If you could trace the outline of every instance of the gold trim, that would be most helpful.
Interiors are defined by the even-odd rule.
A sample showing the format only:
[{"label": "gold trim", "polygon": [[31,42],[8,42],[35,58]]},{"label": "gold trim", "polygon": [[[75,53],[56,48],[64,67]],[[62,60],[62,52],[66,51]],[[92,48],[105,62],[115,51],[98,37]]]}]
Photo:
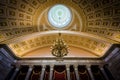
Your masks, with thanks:
[{"label": "gold trim", "polygon": [[19,75],[22,74],[20,75],[25,75],[27,74],[20,71]]},{"label": "gold trim", "polygon": [[53,79],[55,79],[55,72],[59,74],[60,74],[64,73],[65,75],[65,80],[67,80],[66,77],[67,79],[66,72],[65,70],[61,72],[59,72],[55,70],[54,69],[54,74]]},{"label": "gold trim", "polygon": [[79,70],[79,74],[86,74],[87,73],[86,69],[84,72],[80,72]]},{"label": "gold trim", "polygon": [[37,75],[35,74],[41,74],[41,71],[37,73],[33,70],[33,74]]}]

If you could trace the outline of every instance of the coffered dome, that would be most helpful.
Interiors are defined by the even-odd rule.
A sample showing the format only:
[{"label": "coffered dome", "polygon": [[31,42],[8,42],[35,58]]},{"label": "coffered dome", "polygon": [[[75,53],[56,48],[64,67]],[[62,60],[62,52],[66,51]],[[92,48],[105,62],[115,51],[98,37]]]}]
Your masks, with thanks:
[{"label": "coffered dome", "polygon": [[[57,35],[60,31],[62,33],[62,37],[70,48],[69,47],[70,53],[74,54],[66,57],[81,57],[98,58],[103,57],[113,44],[119,44],[120,42],[120,12],[119,14],[120,6],[120,1],[118,0],[65,0],[4,0],[0,2],[0,42],[1,44],[5,44],[13,51],[14,55],[21,58],[25,58],[29,57],[30,58],[38,56],[39,58],[42,54],[43,56],[41,57],[54,57],[50,55],[47,56],[47,54],[51,54],[49,50],[54,41],[57,37]],[[47,50],[46,55],[43,55],[46,50]]]}]

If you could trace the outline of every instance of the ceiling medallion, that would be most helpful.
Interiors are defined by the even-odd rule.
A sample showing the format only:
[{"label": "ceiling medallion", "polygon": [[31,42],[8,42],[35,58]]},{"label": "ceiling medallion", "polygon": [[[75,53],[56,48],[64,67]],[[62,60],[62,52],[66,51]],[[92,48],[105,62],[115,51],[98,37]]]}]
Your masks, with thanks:
[{"label": "ceiling medallion", "polygon": [[65,43],[64,42],[61,38],[61,33],[59,33],[59,38],[55,41],[53,46],[52,47],[52,52],[51,50],[52,55],[57,57],[57,58],[61,60],[62,58],[68,54],[68,49]]},{"label": "ceiling medallion", "polygon": [[58,4],[56,5],[51,8],[50,9],[48,12],[48,20],[51,25],[57,28],[62,28],[68,25],[70,24],[68,23],[70,23],[72,19],[72,15],[70,10],[67,6],[60,4]]}]

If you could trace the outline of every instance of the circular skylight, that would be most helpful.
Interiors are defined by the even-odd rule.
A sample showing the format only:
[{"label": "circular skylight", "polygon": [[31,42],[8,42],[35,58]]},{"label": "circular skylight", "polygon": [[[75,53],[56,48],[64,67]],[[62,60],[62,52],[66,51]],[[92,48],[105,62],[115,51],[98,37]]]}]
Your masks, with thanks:
[{"label": "circular skylight", "polygon": [[66,26],[71,22],[72,16],[70,9],[64,5],[59,4],[54,6],[49,10],[48,15],[48,19],[51,25],[57,28],[62,28]]}]

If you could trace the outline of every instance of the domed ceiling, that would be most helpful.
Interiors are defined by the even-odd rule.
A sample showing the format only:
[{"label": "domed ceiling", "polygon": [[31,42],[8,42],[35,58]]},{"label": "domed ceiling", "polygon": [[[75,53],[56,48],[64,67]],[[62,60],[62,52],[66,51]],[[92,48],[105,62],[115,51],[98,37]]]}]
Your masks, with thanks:
[{"label": "domed ceiling", "polygon": [[[6,44],[11,50],[14,54],[16,56],[21,58],[52,57],[53,57],[51,53],[51,47],[54,42],[58,37],[58,33],[62,33],[62,38],[68,46],[69,50],[69,54],[65,57],[70,57],[74,58],[76,57],[81,58],[85,57],[86,58],[99,58],[105,55],[105,54],[110,48],[113,44],[119,44],[120,42],[120,0],[0,0],[0,43],[2,44]],[[60,5],[52,11],[51,11],[56,5]],[[52,25],[50,20],[54,21]],[[61,5],[65,8],[61,8],[60,6]],[[66,21],[71,21],[69,22]]]}]

